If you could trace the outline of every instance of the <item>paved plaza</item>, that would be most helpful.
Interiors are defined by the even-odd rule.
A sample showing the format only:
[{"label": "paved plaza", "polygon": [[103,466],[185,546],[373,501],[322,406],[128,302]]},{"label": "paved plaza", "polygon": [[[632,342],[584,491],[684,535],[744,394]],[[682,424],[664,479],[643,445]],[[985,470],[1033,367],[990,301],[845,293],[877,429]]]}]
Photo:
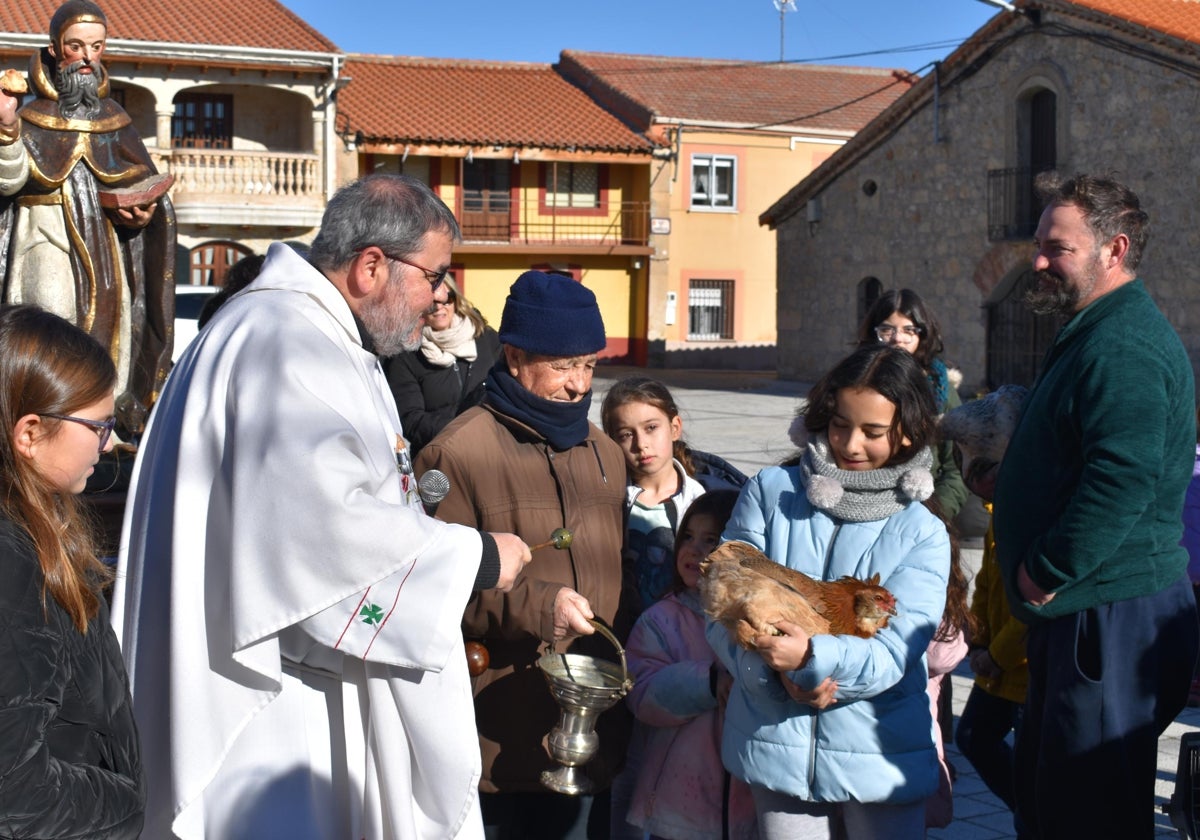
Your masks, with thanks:
[{"label": "paved plaza", "polygon": [[[683,418],[685,438],[693,447],[720,455],[749,475],[767,466],[776,464],[796,451],[786,435],[800,397],[806,393],[810,384],[778,380],[772,373],[735,371],[653,370],[618,366],[597,367],[591,416],[597,424],[603,395],[615,380],[631,375],[647,375],[661,380],[671,389]],[[969,763],[949,743],[946,754],[958,773],[954,791],[955,820],[947,828],[930,830],[929,840],[1004,840],[1015,837],[1009,812],[987,789]],[[1160,738],[1156,801],[1156,838],[1176,838],[1180,836],[1161,809],[1174,790],[1180,739],[1185,732],[1200,731],[1200,709],[1187,708]],[[960,713],[973,681],[965,662],[953,674],[953,704],[956,716]],[[972,574],[977,570],[981,552],[969,542],[962,555]]]}]

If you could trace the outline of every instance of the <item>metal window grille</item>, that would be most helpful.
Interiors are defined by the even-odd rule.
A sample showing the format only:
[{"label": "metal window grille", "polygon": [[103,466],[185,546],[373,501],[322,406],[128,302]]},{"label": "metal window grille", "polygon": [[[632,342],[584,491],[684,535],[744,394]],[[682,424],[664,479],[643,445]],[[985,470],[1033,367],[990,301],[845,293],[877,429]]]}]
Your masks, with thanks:
[{"label": "metal window grille", "polygon": [[1007,383],[1031,386],[1039,372],[1046,352],[1052,343],[1059,325],[1058,319],[1053,316],[1033,314],[1022,302],[1023,296],[1033,283],[1033,273],[1026,271],[1014,284],[1010,292],[1003,299],[987,305],[987,377],[989,387],[995,388]]},{"label": "metal window grille", "polygon": [[688,308],[689,316],[688,340],[702,341],[723,340],[730,340],[734,339],[733,322],[733,309],[734,281],[724,280],[692,280],[689,286]]},{"label": "metal window grille", "polygon": [[593,209],[600,206],[599,165],[590,163],[560,163],[554,169],[554,181],[546,197],[546,203],[553,207]]}]

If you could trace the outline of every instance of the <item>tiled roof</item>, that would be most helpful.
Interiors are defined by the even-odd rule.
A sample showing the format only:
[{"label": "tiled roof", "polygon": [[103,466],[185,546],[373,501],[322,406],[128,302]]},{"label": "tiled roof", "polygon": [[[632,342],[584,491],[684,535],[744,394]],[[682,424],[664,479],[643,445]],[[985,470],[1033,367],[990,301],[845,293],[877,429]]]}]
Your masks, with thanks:
[{"label": "tiled roof", "polygon": [[[282,4],[271,0],[102,0],[98,2],[108,19],[109,37],[115,39],[172,43],[268,48],[324,53],[339,52],[336,46]],[[1,0],[0,5],[0,32],[31,34],[47,34],[50,19],[63,0]]]},{"label": "tiled roof", "polygon": [[1076,5],[1090,9],[1146,27],[1186,41],[1200,44],[1200,0],[1069,0]]},{"label": "tiled roof", "polygon": [[352,134],[361,130],[365,138],[385,142],[477,145],[496,144],[559,149],[571,147],[595,151],[650,152],[651,144],[544,64],[350,55],[342,73],[353,80],[338,94],[339,129]]},{"label": "tiled roof", "polygon": [[[561,65],[564,73],[586,87],[586,75],[591,74],[622,97],[650,111],[657,119],[723,123],[741,126],[789,125],[843,132],[855,132],[909,89],[908,73],[886,69],[628,55],[564,50]],[[574,67],[582,68],[583,77]]]}]

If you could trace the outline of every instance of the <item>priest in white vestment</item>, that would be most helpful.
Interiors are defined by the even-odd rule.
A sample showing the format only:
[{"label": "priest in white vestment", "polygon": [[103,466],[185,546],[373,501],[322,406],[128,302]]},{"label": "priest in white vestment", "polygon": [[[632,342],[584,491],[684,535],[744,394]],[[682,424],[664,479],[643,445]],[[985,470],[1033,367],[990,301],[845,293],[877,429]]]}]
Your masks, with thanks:
[{"label": "priest in white vestment", "polygon": [[458,229],[451,213],[424,184],[399,176],[372,176],[341,189],[331,201],[307,261],[285,245],[273,245],[259,278],[225,304],[176,365],[153,412],[129,493],[112,617],[129,670],[148,786],[146,838],[286,838],[290,840],[482,837],[477,794],[480,760],[460,623],[467,598],[478,588],[508,589],[530,556],[523,540],[434,521],[421,510],[397,412],[377,357],[417,347],[424,315],[439,294]]}]

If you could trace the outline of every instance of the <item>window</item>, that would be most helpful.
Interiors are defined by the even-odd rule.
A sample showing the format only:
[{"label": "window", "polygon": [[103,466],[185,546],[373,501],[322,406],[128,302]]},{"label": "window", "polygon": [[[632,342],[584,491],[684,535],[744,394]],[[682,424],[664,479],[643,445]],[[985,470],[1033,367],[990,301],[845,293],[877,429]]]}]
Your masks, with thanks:
[{"label": "window", "polygon": [[510,214],[512,203],[510,192],[512,164],[507,160],[474,160],[468,164],[464,158],[461,162],[461,211],[458,218],[463,237],[467,239],[503,241],[510,239]]},{"label": "window", "polygon": [[996,241],[1030,238],[1035,231],[1042,208],[1033,186],[1036,176],[1042,172],[1055,169],[1060,163],[1057,158],[1057,95],[1050,89],[1039,87],[1023,93],[1016,103],[1016,143],[1018,167],[989,171],[989,240]]},{"label": "window", "polygon": [[595,209],[601,205],[599,164],[590,163],[557,163],[550,166],[547,180],[546,205],[550,207],[585,209]]},{"label": "window", "polygon": [[249,250],[235,243],[212,241],[200,245],[192,249],[189,255],[190,269],[190,284],[220,286],[224,285],[225,278],[230,268],[240,259],[251,254]]},{"label": "window", "polygon": [[688,340],[702,341],[725,340],[733,340],[733,305],[734,281],[726,280],[692,280],[689,285],[688,300],[689,323],[688,328]]},{"label": "window", "polygon": [[861,324],[872,307],[881,296],[883,290],[881,281],[874,277],[867,277],[860,281],[857,287],[857,317],[856,324]]},{"label": "window", "polygon": [[691,207],[710,209],[734,209],[736,205],[736,158],[732,156],[714,155],[694,155],[692,159],[692,176]]},{"label": "window", "polygon": [[194,94],[181,94],[176,97],[171,126],[171,144],[177,148],[214,148],[227,149],[232,147],[232,95]]}]

